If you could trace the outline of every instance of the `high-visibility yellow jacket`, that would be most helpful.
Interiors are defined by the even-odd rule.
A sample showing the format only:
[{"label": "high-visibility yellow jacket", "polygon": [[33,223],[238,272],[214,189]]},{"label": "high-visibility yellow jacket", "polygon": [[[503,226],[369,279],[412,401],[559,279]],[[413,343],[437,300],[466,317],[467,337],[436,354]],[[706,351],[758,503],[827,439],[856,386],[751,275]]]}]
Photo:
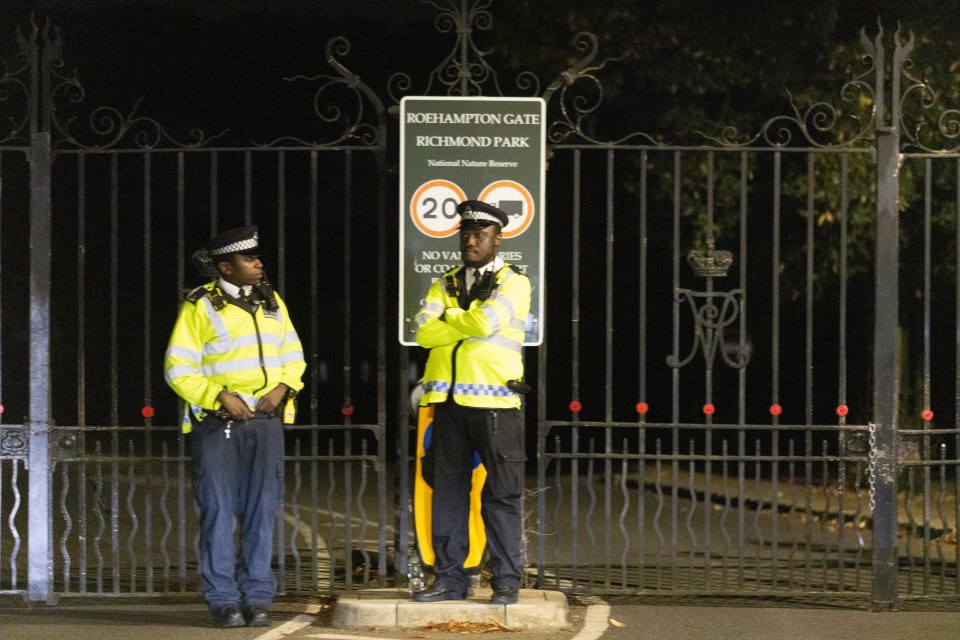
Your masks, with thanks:
[{"label": "high-visibility yellow jacket", "polygon": [[494,275],[494,290],[487,300],[474,299],[466,310],[460,307],[457,294],[463,283],[462,265],[452,269],[431,285],[424,302],[415,319],[417,326],[416,340],[419,345],[430,350],[422,382],[424,392],[420,400],[421,406],[445,401],[452,390],[454,402],[464,406],[491,408],[519,408],[521,397],[506,386],[508,381],[523,379],[522,347],[525,327],[530,308],[531,286],[527,277],[507,264]]},{"label": "high-visibility yellow jacket", "polygon": [[[217,410],[222,406],[217,397],[224,388],[239,395],[253,411],[258,399],[282,382],[295,392],[303,388],[302,376],[306,367],[301,342],[282,299],[274,292],[278,308],[272,312],[260,303],[253,314],[235,304],[213,304],[220,297],[214,281],[194,291],[181,306],[166,352],[164,364],[165,379],[174,391],[188,404],[187,411],[200,418],[206,410]],[[183,429],[185,433],[192,429],[188,413],[184,418]],[[206,292],[216,292],[212,299]]]}]

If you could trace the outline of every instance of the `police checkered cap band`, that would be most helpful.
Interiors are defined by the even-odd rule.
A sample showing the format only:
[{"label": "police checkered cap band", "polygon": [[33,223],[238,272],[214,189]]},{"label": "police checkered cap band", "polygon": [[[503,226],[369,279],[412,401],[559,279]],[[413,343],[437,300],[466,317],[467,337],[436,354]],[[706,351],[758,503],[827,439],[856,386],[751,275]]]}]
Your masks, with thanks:
[{"label": "police checkered cap band", "polygon": [[460,203],[457,207],[457,212],[461,217],[463,224],[475,224],[486,225],[491,223],[496,224],[501,228],[506,226],[509,221],[507,214],[497,207],[485,202],[477,200],[467,200]]},{"label": "police checkered cap band", "polygon": [[258,248],[258,234],[254,232],[253,237],[246,239],[234,242],[223,247],[209,250],[209,255],[220,255],[239,252],[247,250]]},{"label": "police checkered cap band", "polygon": [[482,211],[471,209],[465,209],[461,215],[462,220],[465,222],[489,222],[502,225],[502,221],[495,215]]},{"label": "police checkered cap band", "polygon": [[206,242],[203,247],[211,257],[225,256],[236,253],[255,253],[259,251],[259,234],[257,225],[250,225],[243,227],[230,229],[219,234]]}]

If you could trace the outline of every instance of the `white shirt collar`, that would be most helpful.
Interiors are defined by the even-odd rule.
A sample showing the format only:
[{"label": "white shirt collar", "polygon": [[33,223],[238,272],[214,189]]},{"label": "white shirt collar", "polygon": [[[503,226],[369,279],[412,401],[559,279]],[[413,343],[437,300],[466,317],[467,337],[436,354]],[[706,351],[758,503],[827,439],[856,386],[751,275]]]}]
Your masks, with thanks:
[{"label": "white shirt collar", "polygon": [[502,269],[504,265],[503,259],[498,254],[494,260],[478,268],[470,267],[465,267],[466,271],[465,284],[468,289],[473,285],[474,273],[478,270],[482,275],[492,270],[495,273]]},{"label": "white shirt collar", "polygon": [[221,277],[218,281],[217,286],[225,293],[235,298],[239,298],[244,294],[249,295],[252,290],[252,287],[248,285],[241,288],[227,281]]}]

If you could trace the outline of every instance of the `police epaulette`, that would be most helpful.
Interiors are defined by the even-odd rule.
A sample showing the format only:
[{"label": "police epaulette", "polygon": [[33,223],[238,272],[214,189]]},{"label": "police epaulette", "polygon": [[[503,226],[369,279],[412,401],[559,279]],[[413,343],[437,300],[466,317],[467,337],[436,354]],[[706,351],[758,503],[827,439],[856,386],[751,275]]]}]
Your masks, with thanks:
[{"label": "police epaulette", "polygon": [[207,292],[206,287],[201,285],[188,292],[184,299],[186,301],[195,304],[201,298],[205,296]]},{"label": "police epaulette", "polygon": [[189,293],[185,300],[195,304],[203,297],[208,297],[215,310],[221,310],[227,305],[218,287],[214,287],[208,290],[205,285],[201,285]]}]

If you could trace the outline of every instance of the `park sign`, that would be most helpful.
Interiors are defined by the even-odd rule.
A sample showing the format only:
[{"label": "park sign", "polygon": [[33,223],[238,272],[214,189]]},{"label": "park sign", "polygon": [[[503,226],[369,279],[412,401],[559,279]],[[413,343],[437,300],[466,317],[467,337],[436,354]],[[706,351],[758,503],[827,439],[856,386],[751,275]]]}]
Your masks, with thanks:
[{"label": "park sign", "polygon": [[415,345],[415,317],[431,284],[451,268],[461,263],[456,205],[465,200],[480,200],[498,207],[507,213],[510,221],[503,229],[500,257],[521,269],[531,280],[532,297],[524,344],[534,346],[542,343],[545,139],[545,102],[539,98],[457,97],[405,97],[400,104],[400,164],[399,341],[405,345]]}]

